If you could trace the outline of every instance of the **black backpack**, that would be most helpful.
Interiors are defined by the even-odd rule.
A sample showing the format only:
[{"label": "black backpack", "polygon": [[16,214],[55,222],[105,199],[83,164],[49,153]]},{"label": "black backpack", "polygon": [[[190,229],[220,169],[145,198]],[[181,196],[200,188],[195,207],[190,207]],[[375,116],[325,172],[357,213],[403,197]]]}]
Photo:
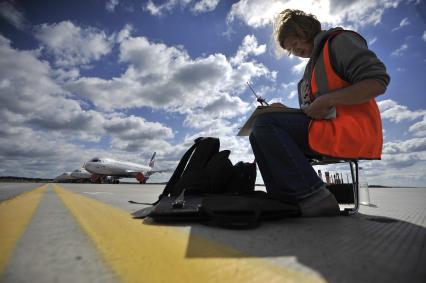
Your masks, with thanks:
[{"label": "black backpack", "polygon": [[250,228],[258,226],[260,219],[275,219],[290,216],[296,216],[300,214],[298,206],[271,199],[264,191],[255,191],[256,169],[256,163],[240,162],[233,165],[229,158],[230,150],[219,151],[220,144],[219,139],[210,137],[196,139],[194,143],[183,156],[158,200],[151,206],[132,213],[134,218],[142,218],[149,217],[158,222],[179,221],[205,221],[220,226],[231,228]]},{"label": "black backpack", "polygon": [[176,196],[181,194],[184,189],[189,194],[196,193],[220,193],[225,191],[228,182],[232,176],[233,170],[233,166],[229,158],[230,150],[219,151],[220,144],[219,139],[210,137],[204,138],[200,137],[195,140],[193,145],[183,156],[160,197],[171,195]]}]

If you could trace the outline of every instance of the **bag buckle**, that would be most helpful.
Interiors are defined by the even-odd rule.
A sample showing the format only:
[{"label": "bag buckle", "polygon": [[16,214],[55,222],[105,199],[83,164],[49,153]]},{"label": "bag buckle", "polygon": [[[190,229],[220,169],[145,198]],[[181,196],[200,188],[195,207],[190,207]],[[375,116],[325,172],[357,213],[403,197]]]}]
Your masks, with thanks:
[{"label": "bag buckle", "polygon": [[172,207],[175,208],[179,208],[179,209],[184,207],[185,202],[184,197],[185,189],[183,189],[183,191],[181,193],[172,204]]}]

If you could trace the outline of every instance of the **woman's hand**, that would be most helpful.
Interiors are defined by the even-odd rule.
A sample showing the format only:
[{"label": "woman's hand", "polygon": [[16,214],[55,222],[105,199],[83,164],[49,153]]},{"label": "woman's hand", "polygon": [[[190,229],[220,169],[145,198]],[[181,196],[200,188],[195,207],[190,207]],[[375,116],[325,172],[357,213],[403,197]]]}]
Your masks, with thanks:
[{"label": "woman's hand", "polygon": [[317,97],[308,107],[304,109],[305,114],[314,119],[323,119],[327,115],[329,110],[332,106],[341,105],[351,105],[365,103],[381,94],[386,90],[386,86],[377,81],[373,79],[368,79],[356,83],[347,87],[336,90],[322,95]]},{"label": "woman's hand", "polygon": [[304,113],[308,116],[313,119],[319,120],[322,119],[327,116],[327,115],[329,111],[332,106],[328,96],[327,94],[318,97],[307,107],[304,109]]},{"label": "woman's hand", "polygon": [[289,108],[287,106],[281,103],[277,102],[270,104],[271,107],[276,107],[285,108]]}]

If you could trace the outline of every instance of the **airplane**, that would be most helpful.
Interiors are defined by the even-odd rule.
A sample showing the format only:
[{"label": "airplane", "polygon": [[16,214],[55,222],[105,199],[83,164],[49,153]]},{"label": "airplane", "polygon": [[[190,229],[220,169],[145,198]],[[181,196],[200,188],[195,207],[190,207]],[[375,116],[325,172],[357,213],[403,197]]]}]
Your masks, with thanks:
[{"label": "airplane", "polygon": [[83,167],[89,172],[93,174],[91,178],[92,182],[100,183],[105,182],[119,183],[119,178],[125,178],[132,177],[144,185],[151,175],[155,173],[164,172],[169,170],[153,170],[155,160],[156,152],[154,152],[149,162],[148,166],[125,161],[117,160],[110,158],[103,158],[95,157],[86,162]]},{"label": "airplane", "polygon": [[88,172],[83,168],[79,168],[81,169],[77,169],[71,172],[65,172],[60,175],[56,177],[55,177],[53,181],[58,182],[84,182],[90,179],[92,174]]},{"label": "airplane", "polygon": [[74,180],[75,180],[75,178],[71,176],[71,172],[65,172],[60,175],[56,177],[55,177],[53,181],[56,182],[70,182]]},{"label": "airplane", "polygon": [[70,176],[76,179],[90,179],[92,175],[92,174],[87,171],[86,169],[82,168],[78,169],[77,169],[71,172]]}]

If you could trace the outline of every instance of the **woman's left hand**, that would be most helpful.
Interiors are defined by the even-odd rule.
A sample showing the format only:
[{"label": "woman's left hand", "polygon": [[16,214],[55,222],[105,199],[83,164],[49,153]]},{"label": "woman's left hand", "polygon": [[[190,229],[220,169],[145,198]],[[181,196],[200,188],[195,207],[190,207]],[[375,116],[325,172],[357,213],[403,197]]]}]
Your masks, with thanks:
[{"label": "woman's left hand", "polygon": [[327,115],[329,111],[332,106],[327,96],[327,94],[319,96],[318,96],[309,106],[304,109],[304,113],[311,118],[317,120],[322,119],[327,116]]}]

